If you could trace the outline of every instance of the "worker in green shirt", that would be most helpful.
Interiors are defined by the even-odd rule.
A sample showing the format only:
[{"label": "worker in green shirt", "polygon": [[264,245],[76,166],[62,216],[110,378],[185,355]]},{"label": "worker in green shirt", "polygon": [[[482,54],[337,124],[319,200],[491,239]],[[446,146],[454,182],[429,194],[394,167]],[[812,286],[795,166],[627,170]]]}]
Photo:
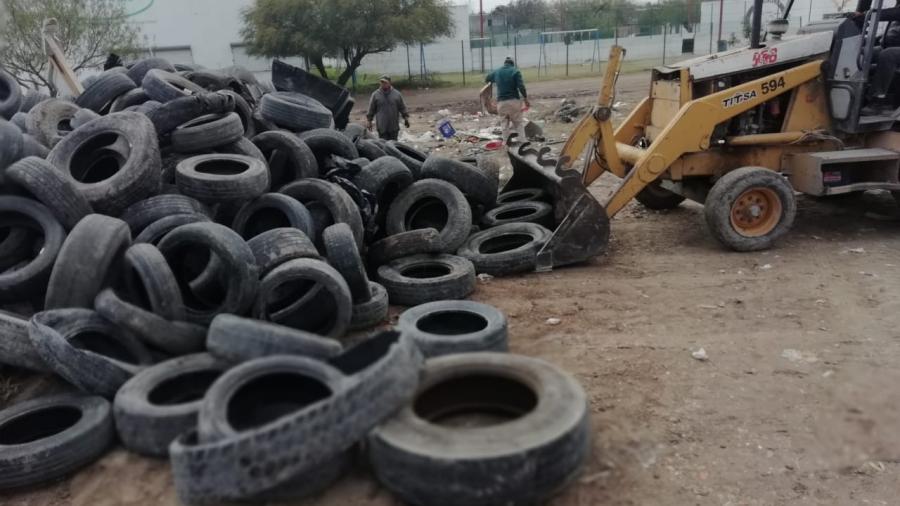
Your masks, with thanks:
[{"label": "worker in green shirt", "polygon": [[524,142],[525,138],[522,114],[523,110],[523,101],[526,108],[530,107],[524,82],[520,70],[516,67],[512,56],[507,56],[502,67],[495,70],[486,76],[485,83],[495,83],[497,90],[497,110],[503,124],[503,141],[507,142],[512,131],[518,133],[518,142]]}]

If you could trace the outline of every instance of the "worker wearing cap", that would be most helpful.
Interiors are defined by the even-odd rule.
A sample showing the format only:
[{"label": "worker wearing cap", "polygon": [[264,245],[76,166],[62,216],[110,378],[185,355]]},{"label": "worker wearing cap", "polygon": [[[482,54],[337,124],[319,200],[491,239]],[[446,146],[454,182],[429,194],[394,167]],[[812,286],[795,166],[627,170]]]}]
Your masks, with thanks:
[{"label": "worker wearing cap", "polygon": [[525,137],[522,116],[522,104],[524,99],[525,108],[530,107],[524,82],[520,70],[516,67],[512,56],[507,56],[502,67],[488,74],[485,79],[485,83],[494,83],[497,88],[498,114],[504,124],[503,137],[504,141],[508,141],[510,133],[514,131],[518,134],[518,140],[523,141]]},{"label": "worker wearing cap", "polygon": [[403,116],[405,128],[410,128],[409,115],[402,96],[399,91],[393,88],[390,77],[383,74],[379,79],[380,88],[372,93],[367,113],[367,126],[368,130],[373,130],[373,118],[377,126],[378,134],[381,139],[392,140],[397,140],[399,132],[399,118]]}]

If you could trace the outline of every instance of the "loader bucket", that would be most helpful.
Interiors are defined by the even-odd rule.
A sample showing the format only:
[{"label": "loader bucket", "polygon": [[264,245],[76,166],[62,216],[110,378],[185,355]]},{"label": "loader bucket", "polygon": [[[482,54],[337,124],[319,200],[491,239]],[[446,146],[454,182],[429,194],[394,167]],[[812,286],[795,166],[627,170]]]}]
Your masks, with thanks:
[{"label": "loader bucket", "polygon": [[563,159],[544,158],[551,150],[546,147],[537,149],[529,143],[524,143],[518,147],[509,147],[508,152],[514,174],[504,187],[503,191],[527,188],[540,188],[551,197],[554,211],[554,229],[551,237],[537,255],[537,271],[549,271],[556,267],[581,262],[605,252],[609,240],[609,220],[605,209],[588,191],[581,181],[581,174],[574,170],[562,169]]}]

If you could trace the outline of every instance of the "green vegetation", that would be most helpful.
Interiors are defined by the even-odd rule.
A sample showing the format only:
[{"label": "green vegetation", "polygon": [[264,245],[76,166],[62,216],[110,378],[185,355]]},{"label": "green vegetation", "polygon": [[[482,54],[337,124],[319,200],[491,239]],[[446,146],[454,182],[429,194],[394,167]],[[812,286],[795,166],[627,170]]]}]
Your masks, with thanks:
[{"label": "green vegetation", "polygon": [[116,0],[0,0],[0,18],[4,21],[0,27],[0,66],[9,70],[22,85],[32,88],[47,87],[54,95],[57,90],[53,83],[47,78],[48,62],[41,37],[44,20],[55,19],[55,36],[74,72],[101,67],[109,51],[125,56],[136,53],[139,40],[139,30],[127,21],[123,3]]},{"label": "green vegetation", "polygon": [[250,54],[268,57],[306,57],[323,77],[329,77],[323,62],[324,57],[335,57],[344,61],[343,70],[337,77],[338,84],[345,85],[366,55],[389,51],[401,43],[415,44],[432,42],[435,38],[452,33],[452,21],[446,0],[258,0],[243,12],[244,26],[242,34]]}]

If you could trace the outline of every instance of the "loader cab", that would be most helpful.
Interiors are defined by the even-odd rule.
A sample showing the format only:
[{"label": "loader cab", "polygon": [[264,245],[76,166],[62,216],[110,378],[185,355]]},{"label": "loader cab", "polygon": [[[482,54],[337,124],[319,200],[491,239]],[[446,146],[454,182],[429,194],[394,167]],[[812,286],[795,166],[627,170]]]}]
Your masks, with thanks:
[{"label": "loader cab", "polygon": [[829,105],[835,128],[842,132],[852,134],[876,131],[889,130],[897,119],[897,112],[891,115],[865,116],[861,114],[865,103],[878,51],[878,25],[883,0],[873,0],[872,6],[864,18],[861,26],[855,21],[849,18],[843,20],[835,30],[830,54],[824,70],[829,89]]}]

